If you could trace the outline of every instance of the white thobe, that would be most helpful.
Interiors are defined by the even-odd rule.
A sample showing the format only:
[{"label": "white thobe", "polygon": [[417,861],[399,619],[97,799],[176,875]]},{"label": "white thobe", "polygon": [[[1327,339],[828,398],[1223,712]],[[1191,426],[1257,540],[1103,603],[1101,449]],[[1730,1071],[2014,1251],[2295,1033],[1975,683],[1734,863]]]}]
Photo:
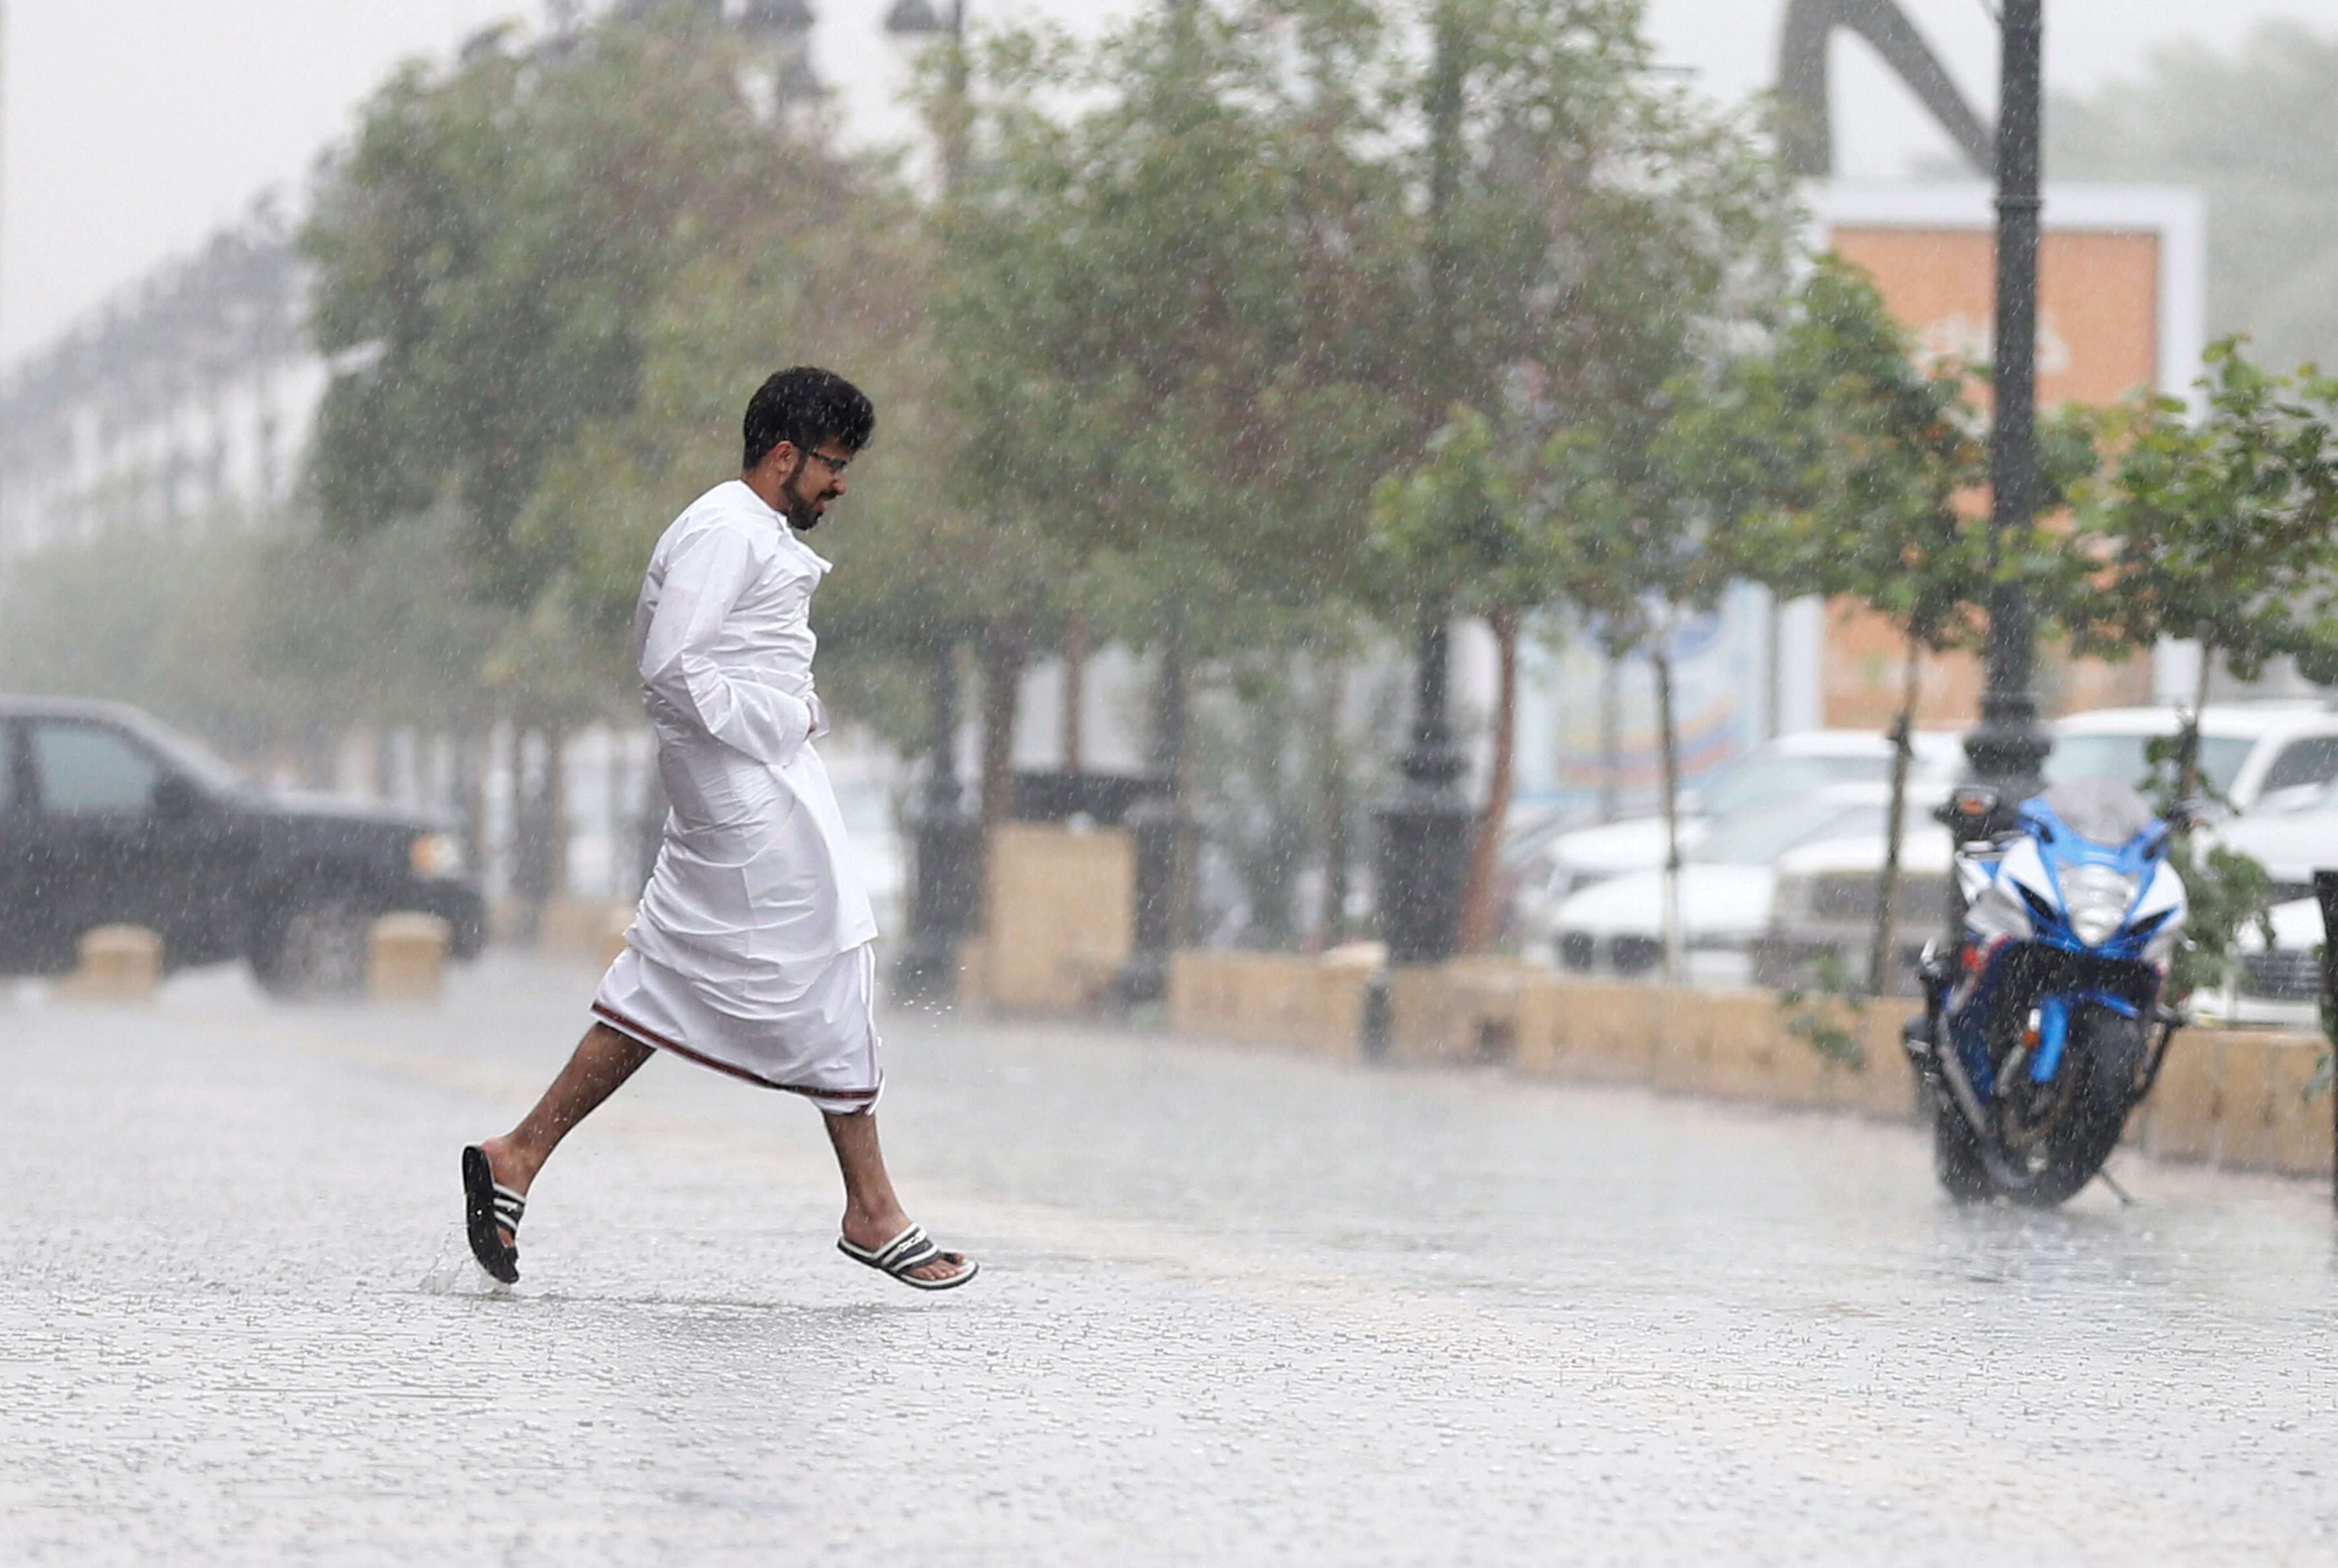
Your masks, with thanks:
[{"label": "white thobe", "polygon": [[[840,1089],[874,1071],[874,1028],[842,1002],[838,975],[866,973],[877,927],[831,786],[812,742],[829,729],[811,676],[817,641],[807,622],[811,593],[831,565],[796,536],[782,515],[735,479],[702,495],[668,529],[654,549],[637,607],[634,644],[646,710],[657,733],[660,771],[672,808],[654,868],[625,941],[641,961],[627,970],[631,985],[687,989],[652,1041],[780,1087],[806,1087],[787,1075]],[[867,1051],[867,1066],[822,1058],[824,1032],[836,1050]],[[721,1038],[666,1039],[673,1029]]]}]

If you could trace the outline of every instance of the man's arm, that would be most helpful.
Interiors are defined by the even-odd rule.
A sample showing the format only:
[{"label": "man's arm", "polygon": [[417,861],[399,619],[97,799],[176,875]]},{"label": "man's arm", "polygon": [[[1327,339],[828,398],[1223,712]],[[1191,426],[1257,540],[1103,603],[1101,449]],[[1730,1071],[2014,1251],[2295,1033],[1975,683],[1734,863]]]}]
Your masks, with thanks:
[{"label": "man's arm", "polygon": [[732,529],[712,526],[687,539],[672,555],[641,655],[640,672],[653,696],[697,723],[707,733],[757,760],[775,765],[788,761],[813,732],[818,716],[810,703],[774,687],[730,679],[711,656],[725,621],[762,568],[749,541]]}]

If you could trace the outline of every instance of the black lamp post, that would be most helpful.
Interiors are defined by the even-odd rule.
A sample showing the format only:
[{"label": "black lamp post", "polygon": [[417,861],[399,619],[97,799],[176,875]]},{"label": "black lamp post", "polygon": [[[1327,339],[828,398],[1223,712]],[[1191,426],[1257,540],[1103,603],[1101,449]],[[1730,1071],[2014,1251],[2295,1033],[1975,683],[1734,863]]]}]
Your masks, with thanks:
[{"label": "black lamp post", "polygon": [[[1378,812],[1376,879],[1381,933],[1394,965],[1440,962],[1453,955],[1466,880],[1469,838],[1474,815],[1459,784],[1467,762],[1452,742],[1447,714],[1449,652],[1449,610],[1434,601],[1423,609],[1419,632],[1412,744],[1400,762],[1401,782]],[[1463,109],[1465,35],[1459,10],[1441,5],[1436,14],[1431,93],[1428,255],[1430,369],[1436,411],[1441,418],[1459,380],[1454,344],[1457,335],[1456,279],[1459,261],[1445,220],[1461,172],[1460,121]]]},{"label": "black lamp post", "polygon": [[1435,963],[1452,956],[1456,940],[1474,814],[1459,784],[1467,762],[1452,742],[1447,714],[1449,628],[1440,606],[1424,612],[1417,657],[1412,743],[1400,762],[1400,783],[1380,809],[1376,877],[1381,932],[1393,965]]},{"label": "black lamp post", "polygon": [[[1997,142],[1998,217],[1995,411],[1991,450],[1992,532],[1999,538],[2032,522],[2041,501],[2036,432],[2036,346],[2040,218],[2040,112],[2042,61],[2042,0],[2004,0],[2001,19],[2001,104]],[[2035,629],[2027,594],[2018,583],[1997,585],[1990,598],[1987,681],[1980,723],[1965,738],[1965,749],[1977,781],[1995,787],[2002,804],[1991,829],[2009,825],[2011,808],[2039,788],[2039,769],[2052,743],[2040,726],[2032,685]]]}]

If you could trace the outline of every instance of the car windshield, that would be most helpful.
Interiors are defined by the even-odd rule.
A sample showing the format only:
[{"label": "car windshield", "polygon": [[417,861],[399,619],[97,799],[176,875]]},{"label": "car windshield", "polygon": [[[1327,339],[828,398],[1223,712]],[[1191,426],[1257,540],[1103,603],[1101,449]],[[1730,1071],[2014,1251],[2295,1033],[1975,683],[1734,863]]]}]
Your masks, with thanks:
[{"label": "car windshield", "polygon": [[1767,865],[1789,849],[1821,838],[1859,837],[1881,833],[1887,808],[1880,804],[1852,804],[1806,797],[1778,802],[1716,822],[1702,839],[1684,853],[1684,858],[1700,863],[1733,865]]},{"label": "car windshield", "polygon": [[1890,755],[1880,751],[1873,755],[1750,757],[1726,766],[1698,789],[1699,813],[1718,818],[1729,817],[1775,802],[1798,798],[1832,784],[1881,780],[1889,776]]},{"label": "car windshield", "polygon": [[1522,818],[1515,816],[1506,828],[1499,857],[1505,865],[1515,865],[1525,862],[1545,849],[1553,839],[1581,824],[1574,815],[1553,811]]},{"label": "car windshield", "polygon": [[[2043,766],[2042,774],[2049,786],[2090,778],[2107,778],[2140,789],[2148,786],[2151,769],[2145,753],[2147,743],[2158,736],[2140,732],[2068,734],[2058,737]],[[2228,792],[2255,742],[2246,738],[2203,736],[2200,766],[2207,783],[2220,795]]]}]

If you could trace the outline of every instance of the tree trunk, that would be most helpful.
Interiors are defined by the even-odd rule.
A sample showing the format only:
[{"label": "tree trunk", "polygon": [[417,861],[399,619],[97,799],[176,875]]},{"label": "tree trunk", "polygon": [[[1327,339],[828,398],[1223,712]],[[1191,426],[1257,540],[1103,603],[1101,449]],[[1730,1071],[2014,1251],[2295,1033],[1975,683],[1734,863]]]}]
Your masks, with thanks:
[{"label": "tree trunk", "polygon": [[483,888],[489,883],[491,845],[489,837],[487,791],[494,761],[494,727],[492,720],[480,720],[458,733],[456,774],[457,814],[460,822],[466,862]]},{"label": "tree trunk", "polygon": [[1157,681],[1152,760],[1155,775],[1166,783],[1172,826],[1168,926],[1173,948],[1187,946],[1192,938],[1195,866],[1189,810],[1188,746],[1190,695],[1185,651],[1185,622],[1182,610],[1174,612],[1163,640]]},{"label": "tree trunk", "polygon": [[1302,689],[1301,720],[1307,737],[1307,772],[1303,785],[1311,803],[1311,825],[1318,835],[1312,847],[1320,857],[1325,877],[1315,933],[1322,947],[1337,946],[1346,939],[1345,915],[1352,848],[1350,835],[1348,764],[1342,742],[1342,720],[1346,704],[1346,671],[1338,660],[1310,656],[1307,681]]},{"label": "tree trunk", "polygon": [[1347,908],[1351,888],[1351,870],[1354,854],[1351,819],[1351,807],[1346,761],[1335,733],[1322,777],[1325,819],[1324,848],[1325,872],[1322,915],[1322,937],[1325,947],[1342,945],[1348,938]]},{"label": "tree trunk", "polygon": [[1062,697],[1062,740],[1063,768],[1068,775],[1083,772],[1083,730],[1084,675],[1087,654],[1086,618],[1076,612],[1068,617],[1063,646],[1064,676]]},{"label": "tree trunk", "polygon": [[1669,619],[1651,640],[1650,655],[1656,688],[1662,771],[1661,783],[1665,846],[1663,906],[1664,975],[1667,985],[1680,985],[1685,974],[1680,883],[1681,860],[1677,802],[1678,764],[1669,644]]},{"label": "tree trunk", "polygon": [[515,737],[516,812],[515,889],[521,905],[521,932],[532,944],[541,933],[545,907],[553,897],[565,891],[565,733],[556,725],[543,731],[542,768],[531,789],[526,777],[525,731]]},{"label": "tree trunk", "polygon": [[1890,736],[1894,749],[1885,839],[1885,857],[1879,885],[1880,903],[1868,969],[1868,992],[1873,996],[1888,995],[1892,974],[1896,902],[1901,878],[1904,808],[1912,752],[1911,725],[1920,693],[1923,648],[1917,639],[1907,641],[1901,705]]},{"label": "tree trunk", "polygon": [[1619,662],[1611,652],[1603,651],[1599,686],[1601,767],[1599,794],[1598,820],[1603,824],[1616,821],[1620,815],[1621,759],[1621,729]]},{"label": "tree trunk", "polygon": [[2199,792],[2200,721],[2207,699],[2217,649],[2212,642],[2203,639],[2200,647],[2200,662],[2193,707],[2178,734],[2178,772],[2176,796],[2178,801],[2195,799]]},{"label": "tree trunk", "polygon": [[1488,952],[1498,933],[1499,857],[1515,771],[1518,616],[1514,609],[1496,611],[1490,619],[1498,647],[1498,671],[1491,774],[1472,849],[1459,939],[1459,950],[1465,955]]},{"label": "tree trunk", "polygon": [[547,730],[545,800],[549,849],[547,863],[547,887],[550,897],[564,897],[571,893],[570,856],[571,822],[566,794],[565,755],[569,734],[563,725]]},{"label": "tree trunk", "polygon": [[990,930],[990,871],[997,828],[1010,818],[1013,789],[1012,756],[1020,674],[1024,661],[1020,645],[1002,638],[985,642],[983,657],[983,718],[980,816],[984,931]]},{"label": "tree trunk", "polygon": [[1245,752],[1265,816],[1262,838],[1239,858],[1251,906],[1250,927],[1254,941],[1272,952],[1292,950],[1298,929],[1297,881],[1311,837],[1312,823],[1302,782],[1294,774],[1291,737],[1302,727],[1303,698],[1293,686],[1276,686],[1245,715]]}]

